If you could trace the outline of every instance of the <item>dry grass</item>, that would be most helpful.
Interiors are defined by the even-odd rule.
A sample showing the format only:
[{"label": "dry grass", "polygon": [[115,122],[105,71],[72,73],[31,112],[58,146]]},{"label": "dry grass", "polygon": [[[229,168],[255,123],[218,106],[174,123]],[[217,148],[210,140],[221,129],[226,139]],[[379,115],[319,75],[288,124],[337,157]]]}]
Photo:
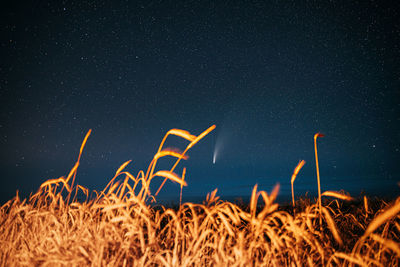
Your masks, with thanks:
[{"label": "dry grass", "polygon": [[[358,202],[343,202],[350,199],[345,193],[327,191],[320,195],[318,201],[300,199],[286,211],[274,202],[279,190],[279,184],[269,194],[254,187],[249,206],[243,207],[220,200],[216,190],[209,194],[203,204],[183,203],[177,209],[157,208],[150,205],[164,184],[153,195],[150,191],[151,180],[159,176],[177,183],[181,188],[187,184],[184,176],[173,172],[180,161],[187,158],[186,152],[203,137],[213,130],[214,125],[198,136],[177,129],[169,130],[147,170],[141,171],[135,176],[125,170],[130,161],[123,163],[104,190],[95,193],[95,197],[89,197],[89,190],[74,183],[81,155],[90,131],[84,139],[77,162],[67,177],[49,180],[42,184],[39,191],[26,200],[21,200],[18,195],[0,208],[0,266],[208,266],[212,265],[223,266],[296,266],[315,265],[322,266],[357,265],[398,266],[400,257],[399,239],[400,231],[400,197],[392,203],[364,199]],[[183,152],[162,148],[168,135],[175,135],[187,140],[189,144]],[[175,164],[168,170],[156,170],[156,162],[165,156],[177,158]],[[86,201],[80,202],[76,201],[78,193],[86,196]],[[321,196],[334,198],[321,200]]]}]

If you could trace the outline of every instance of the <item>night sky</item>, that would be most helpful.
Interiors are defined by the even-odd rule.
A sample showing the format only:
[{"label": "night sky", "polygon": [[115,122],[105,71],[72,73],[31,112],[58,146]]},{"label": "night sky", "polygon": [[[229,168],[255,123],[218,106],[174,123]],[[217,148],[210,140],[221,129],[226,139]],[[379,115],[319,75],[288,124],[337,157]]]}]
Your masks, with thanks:
[{"label": "night sky", "polygon": [[[363,190],[370,195],[399,195],[400,167],[400,46],[399,4],[376,1],[90,1],[25,1],[12,6],[0,5],[0,27],[0,158],[1,202],[14,197],[17,188],[24,197],[37,189],[44,180],[67,175],[77,158],[82,140],[89,129],[93,131],[84,150],[76,182],[91,189],[102,190],[123,161],[132,160],[127,170],[136,175],[139,170],[147,168],[165,133],[172,128],[185,129],[196,136],[214,123],[218,128],[189,151],[189,159],[181,164],[178,171],[187,166],[186,178],[188,185],[183,191],[183,200],[204,199],[206,194],[216,188],[222,197],[242,196],[246,201],[255,183],[262,190],[270,191],[278,181],[281,185],[280,196],[290,195],[290,176],[300,159],[307,161],[295,182],[295,195],[313,194],[317,191],[313,139],[314,133],[321,132],[327,136],[318,140],[318,148],[322,190],[345,190],[357,197]],[[159,197],[179,202],[179,186],[169,181]],[[172,137],[166,146],[183,148],[188,142]],[[154,192],[161,179],[157,178],[152,187]],[[165,159],[159,169],[171,163]],[[217,160],[213,165],[214,152]]]}]

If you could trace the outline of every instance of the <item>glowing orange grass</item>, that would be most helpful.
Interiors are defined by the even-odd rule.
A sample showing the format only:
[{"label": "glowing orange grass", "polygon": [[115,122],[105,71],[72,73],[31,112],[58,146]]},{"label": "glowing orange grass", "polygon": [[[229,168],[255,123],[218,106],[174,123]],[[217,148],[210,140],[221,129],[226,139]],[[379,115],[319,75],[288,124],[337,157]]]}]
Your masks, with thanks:
[{"label": "glowing orange grass", "polygon": [[[181,184],[180,187],[180,205],[181,207],[182,200],[182,196],[183,184]],[[184,182],[186,172],[186,168],[183,168],[182,181]]]},{"label": "glowing orange grass", "polygon": [[[299,214],[293,215],[279,208],[275,202],[279,189],[279,184],[274,188],[271,194],[254,187],[248,207],[241,207],[236,204],[219,200],[216,189],[207,195],[205,204],[182,203],[182,192],[186,179],[186,169],[179,175],[169,170],[153,171],[157,160],[165,156],[176,157],[174,162],[186,158],[185,152],[206,134],[194,136],[185,131],[175,130],[171,134],[181,136],[191,142],[184,152],[163,148],[164,141],[145,172],[140,170],[135,177],[125,170],[131,161],[127,161],[118,168],[112,180],[101,193],[94,190],[96,198],[88,202],[89,190],[77,184],[72,187],[71,183],[79,165],[80,157],[67,176],[49,180],[43,183],[37,193],[29,198],[30,203],[25,205],[25,199],[21,203],[18,191],[14,200],[9,201],[0,207],[0,239],[0,260],[4,266],[44,264],[83,265],[90,262],[97,267],[111,262],[121,267],[133,263],[170,266],[183,265],[207,266],[250,265],[286,265],[351,266],[393,266],[399,261],[400,255],[399,233],[400,197],[390,206],[385,201],[380,202],[389,208],[368,207],[368,199],[364,196],[364,208],[353,207],[355,214],[344,214],[338,205],[328,205],[320,207],[320,215],[327,228],[316,232],[318,225],[318,203],[304,202],[306,208]],[[180,209],[156,208],[146,204],[146,198],[155,199],[153,195],[146,194],[152,178],[157,175],[180,183]],[[359,229],[367,229],[357,243],[342,240],[340,229],[347,230],[356,229],[354,237],[359,233]],[[69,191],[72,198],[82,193],[87,196],[84,202],[66,203],[60,191],[61,187]],[[326,191],[319,196],[342,199],[351,199],[345,192]],[[292,198],[294,199],[294,182],[304,162],[299,162],[292,175]],[[371,223],[359,216],[365,214],[374,217]],[[71,245],[67,254],[64,247],[67,243]],[[260,204],[259,196],[263,197],[264,207]],[[360,227],[354,228],[348,223],[355,223]],[[115,181],[116,177],[123,177],[120,181]]]},{"label": "glowing orange grass", "polygon": [[250,206],[250,211],[252,220],[254,220],[256,212],[257,201],[259,194],[257,194],[257,189],[258,185],[256,183],[255,186],[253,188],[250,201],[249,208]]},{"label": "glowing orange grass", "polygon": [[321,201],[321,196],[320,181],[319,166],[318,162],[317,145],[317,138],[320,137],[324,137],[324,135],[320,133],[316,133],[314,136],[314,145],[315,153],[316,167],[318,186],[318,197],[319,213],[320,227],[322,223],[321,210],[322,210],[321,207],[322,206]]},{"label": "glowing orange grass", "polygon": [[[74,166],[71,170],[67,177],[67,178],[62,177],[55,179],[51,179],[41,184],[40,189],[47,188],[47,194],[53,198],[60,196],[60,198],[62,198],[61,193],[65,187],[68,192],[68,196],[66,202],[68,203],[71,196],[71,194],[74,188],[73,186],[74,184],[76,175],[83,149],[87,141],[87,140],[91,133],[91,129],[89,129],[81,145],[79,154],[78,159]],[[63,186],[58,194],[56,196],[56,191],[59,183],[63,183]],[[40,195],[40,191],[39,191],[30,199],[34,199],[35,197]],[[80,188],[83,191],[86,196],[87,192],[82,189],[84,188],[80,186],[76,189]],[[70,185],[68,183],[72,177],[73,177],[72,181]],[[54,190],[54,194],[52,191],[52,186],[53,186],[55,185]],[[76,190],[75,197],[78,191],[79,190]]]},{"label": "glowing orange grass", "polygon": [[164,177],[171,180],[176,182],[181,185],[186,186],[187,186],[187,183],[180,177],[176,174],[172,172],[163,170],[162,170],[155,173],[154,176],[159,176]]},{"label": "glowing orange grass", "polygon": [[388,239],[384,239],[384,238],[378,235],[374,235],[373,232],[383,224],[390,220],[400,212],[400,197],[398,197],[395,202],[393,206],[390,207],[376,217],[374,219],[368,226],[363,235],[357,242],[352,251],[352,255],[359,254],[362,247],[364,243],[369,236],[376,241],[383,244],[388,247],[392,250],[400,257],[400,248],[397,244],[392,241]]},{"label": "glowing orange grass", "polygon": [[[196,138],[196,136],[192,135],[187,131],[178,129],[170,129],[165,135],[160,145],[156,155],[160,153],[164,144],[166,140],[169,135],[175,135],[185,139],[191,142],[193,142]],[[149,170],[151,169],[150,173],[153,174],[157,159],[162,156],[159,155],[158,157],[154,157],[152,164],[149,164],[152,166],[149,166]],[[184,157],[185,152],[180,154],[180,156]],[[146,173],[146,177],[149,177],[148,174],[149,173]],[[174,169],[170,170],[173,171],[173,170]]]},{"label": "glowing orange grass", "polygon": [[305,162],[304,160],[301,160],[296,167],[292,175],[291,180],[291,185],[292,197],[293,207],[295,206],[294,195],[294,191],[293,184],[301,168],[304,166]]},{"label": "glowing orange grass", "polygon": [[219,196],[216,195],[216,194],[218,190],[217,187],[216,189],[211,192],[212,193],[207,193],[206,197],[206,201],[204,202],[208,205],[211,205],[214,201],[215,203],[219,200]]},{"label": "glowing orange grass", "polygon": [[[193,135],[190,134],[186,131],[175,129],[168,131],[160,145],[158,153],[159,152],[160,152],[165,141],[167,136],[170,134],[173,134],[179,136],[188,140],[191,141],[190,143],[182,153],[169,172],[173,172],[176,167],[182,158],[184,158],[187,151],[194,145],[198,142],[205,136],[217,127],[213,125],[210,127],[198,136],[197,137]],[[166,177],[158,189],[155,194],[156,197],[164,185],[167,179]],[[155,161],[150,172],[150,177],[151,177],[155,167]],[[183,181],[185,186],[186,184],[187,183]]]},{"label": "glowing orange grass", "polygon": [[323,196],[333,197],[344,200],[349,201],[353,200],[353,198],[352,197],[338,192],[332,191],[326,191],[320,195]]},{"label": "glowing orange grass", "polygon": [[368,216],[369,211],[368,206],[368,201],[366,196],[363,197],[364,202],[365,214],[365,218],[369,217]]},{"label": "glowing orange grass", "polygon": [[158,160],[159,158],[167,156],[172,156],[178,158],[188,159],[188,156],[186,155],[182,155],[182,153],[176,149],[165,149],[157,153],[154,157],[154,159]]},{"label": "glowing orange grass", "polygon": [[63,176],[62,177],[55,179],[50,179],[43,183],[42,184],[40,187],[41,188],[48,187],[49,191],[51,190],[51,186],[53,185],[57,185],[56,186],[60,183],[64,183],[63,184],[66,188],[69,193],[70,191],[70,189],[67,182],[66,181]]},{"label": "glowing orange grass", "polygon": [[126,173],[121,171],[132,161],[130,160],[127,161],[120,166],[117,170],[114,176],[109,182],[106,186],[101,192],[103,194],[104,194],[107,188],[112,186],[112,185],[117,177],[121,174],[123,173],[127,174]]},{"label": "glowing orange grass", "polygon": [[[86,135],[81,145],[79,154],[78,159],[75,165],[71,171],[69,176],[68,177],[66,181],[67,184],[70,178],[71,178],[71,174],[73,173],[73,178],[70,186],[71,190],[72,190],[75,180],[78,166],[79,166],[81,156],[85,145],[90,135],[92,130],[90,128]],[[69,192],[66,203],[67,202],[68,204],[71,194],[71,192]]]}]

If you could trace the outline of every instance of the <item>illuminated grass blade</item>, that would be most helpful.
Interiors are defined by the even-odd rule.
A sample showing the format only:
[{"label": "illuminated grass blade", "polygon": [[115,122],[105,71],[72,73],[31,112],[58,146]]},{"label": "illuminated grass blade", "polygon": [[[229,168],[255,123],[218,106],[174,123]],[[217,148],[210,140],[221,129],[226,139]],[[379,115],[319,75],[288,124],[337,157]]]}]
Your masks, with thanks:
[{"label": "illuminated grass blade", "polygon": [[296,178],[301,168],[304,166],[305,162],[304,160],[301,160],[296,167],[292,175],[291,180],[291,187],[292,197],[292,201],[293,207],[295,206],[294,195],[294,190],[293,185]]},{"label": "illuminated grass blade", "polygon": [[323,196],[334,197],[342,200],[351,201],[355,199],[350,196],[346,195],[339,192],[331,191],[326,191],[321,194],[321,196]]},{"label": "illuminated grass blade", "polygon": [[319,166],[318,161],[317,144],[317,138],[320,137],[324,137],[324,135],[320,133],[316,133],[314,136],[314,148],[315,152],[316,170],[317,174],[318,190],[318,199],[319,213],[319,217],[320,225],[322,224],[321,211],[321,192],[320,181]]}]

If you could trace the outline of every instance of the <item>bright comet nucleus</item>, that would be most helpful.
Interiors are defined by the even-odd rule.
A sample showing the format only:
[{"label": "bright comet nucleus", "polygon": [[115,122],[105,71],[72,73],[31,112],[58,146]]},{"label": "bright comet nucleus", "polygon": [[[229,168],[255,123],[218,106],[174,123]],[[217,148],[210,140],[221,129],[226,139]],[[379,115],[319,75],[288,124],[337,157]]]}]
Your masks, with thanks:
[{"label": "bright comet nucleus", "polygon": [[216,162],[218,151],[217,145],[214,150],[213,157],[213,164],[217,163]]}]

